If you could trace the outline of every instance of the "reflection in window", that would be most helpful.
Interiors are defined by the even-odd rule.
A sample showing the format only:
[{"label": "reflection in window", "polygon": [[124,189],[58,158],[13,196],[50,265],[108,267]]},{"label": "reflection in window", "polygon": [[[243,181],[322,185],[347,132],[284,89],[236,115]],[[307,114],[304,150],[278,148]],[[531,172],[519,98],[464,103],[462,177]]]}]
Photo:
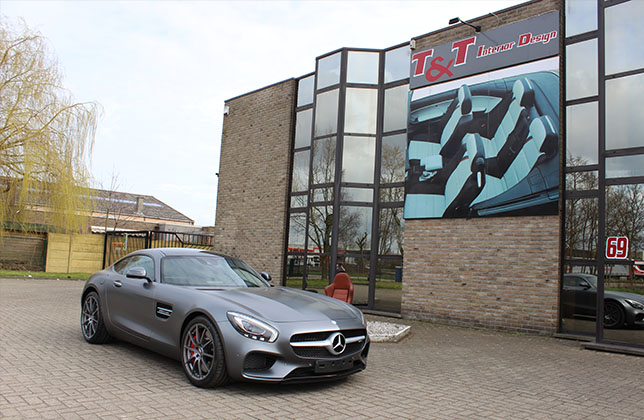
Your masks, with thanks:
[{"label": "reflection in window", "polygon": [[561,301],[562,331],[567,332],[586,334],[593,335],[595,331],[596,302],[597,302],[596,288],[597,286],[596,267],[592,266],[578,266],[566,265],[564,269],[563,282],[560,303]]},{"label": "reflection in window", "polygon": [[604,339],[616,342],[624,342],[644,345],[644,336],[642,328],[633,322],[643,320],[644,296],[644,280],[641,275],[636,274],[633,265],[617,264],[606,264],[604,276]]},{"label": "reflection in window", "polygon": [[606,177],[609,178],[644,176],[644,155],[632,155],[634,156],[629,156],[606,158]]},{"label": "reflection in window", "polygon": [[311,108],[307,110],[298,112],[296,118],[295,144],[295,148],[307,147],[310,146],[311,138],[312,110]]},{"label": "reflection in window", "polygon": [[375,52],[359,52],[351,51],[348,52],[347,75],[347,83],[354,83],[377,84],[378,80],[379,53]]},{"label": "reflection in window", "polygon": [[594,164],[598,164],[598,107],[597,102],[593,102],[566,107],[566,123],[567,135],[566,139],[567,155],[567,166],[576,166]]},{"label": "reflection in window", "polygon": [[606,190],[606,236],[626,236],[629,240],[629,250],[628,255],[632,258],[641,258],[644,250],[644,184],[631,184],[627,185],[622,185],[608,186]]},{"label": "reflection in window", "polygon": [[404,46],[385,53],[385,83],[387,83],[408,78],[410,74],[410,49],[408,46]]},{"label": "reflection in window", "polygon": [[322,93],[317,95],[317,100],[315,108],[315,136],[321,136],[335,133],[337,129],[338,101],[338,89]]},{"label": "reflection in window", "polygon": [[632,70],[639,68],[644,67],[644,49],[641,44],[644,37],[644,27],[642,23],[644,20],[644,2],[638,0],[616,5],[605,9],[605,74],[612,74]]},{"label": "reflection in window", "polygon": [[375,147],[375,137],[345,136],[344,141],[342,167],[342,182],[370,183],[374,183]]},{"label": "reflection in window", "polygon": [[376,134],[377,106],[377,89],[346,88],[346,105],[344,133],[353,133]]},{"label": "reflection in window", "polygon": [[403,182],[405,174],[405,165],[406,145],[407,141],[406,134],[397,134],[399,135],[387,136],[382,137],[382,147],[380,183],[385,184],[399,182]]},{"label": "reflection in window", "polygon": [[299,193],[301,194],[293,195],[291,196],[290,207],[293,208],[299,208],[306,207],[308,204],[308,196],[305,192],[304,194]]},{"label": "reflection in window", "polygon": [[597,256],[598,218],[598,200],[594,198],[585,198],[583,199],[567,199],[565,202],[566,209],[565,222],[565,259],[584,259],[595,260]]},{"label": "reflection in window", "polygon": [[291,192],[298,192],[307,191],[309,178],[309,159],[310,153],[307,149],[303,151],[295,152],[293,156],[293,164],[292,181]]},{"label": "reflection in window", "polygon": [[313,75],[299,80],[298,87],[298,94],[297,105],[298,107],[310,104],[313,102],[315,76]]},{"label": "reflection in window", "polygon": [[373,189],[363,188],[359,188],[343,187],[341,190],[341,201],[364,202],[373,202]]},{"label": "reflection in window", "polygon": [[566,185],[566,191],[578,191],[597,190],[599,186],[598,181],[598,171],[589,171],[587,172],[578,172],[566,173],[565,177]]},{"label": "reflection in window", "polygon": [[565,8],[566,28],[566,36],[569,37],[597,29],[597,2],[595,1],[566,0]]},{"label": "reflection in window", "polygon": [[370,252],[371,238],[372,207],[342,206],[340,210],[339,233],[338,250],[357,253],[366,253]]},{"label": "reflection in window", "polygon": [[408,98],[409,86],[407,85],[397,87],[385,90],[384,119],[384,132],[387,132],[407,128],[408,102]]},{"label": "reflection in window", "polygon": [[312,190],[312,199],[314,203],[325,202],[333,202],[334,198],[334,187],[327,187],[325,188],[317,188]]},{"label": "reflection in window", "polygon": [[606,81],[606,149],[634,147],[639,147],[644,146],[644,137],[642,133],[644,130],[644,122],[641,111],[642,103],[644,96],[644,74],[637,74],[637,75],[619,78]]},{"label": "reflection in window", "polygon": [[379,199],[381,203],[394,202],[400,202],[404,201],[404,187],[383,188],[381,187],[379,191]]},{"label": "reflection in window", "polygon": [[332,206],[315,206],[310,208],[310,215],[308,235],[309,241],[308,245],[312,252],[330,252],[331,248],[333,221],[333,210]]},{"label": "reflection in window", "polygon": [[598,91],[597,60],[597,39],[590,40],[566,46],[566,99],[570,100],[597,95]]},{"label": "reflection in window", "polygon": [[378,255],[403,255],[403,227],[404,223],[402,206],[397,208],[385,208],[380,210],[379,221],[379,244]]},{"label": "reflection in window", "polygon": [[289,220],[289,228],[288,245],[289,251],[304,251],[305,247],[306,215],[305,213],[291,213]]},{"label": "reflection in window", "polygon": [[296,288],[302,287],[302,282],[304,274],[305,267],[307,259],[304,255],[287,255],[287,264],[286,277],[287,279],[286,286]]},{"label": "reflection in window", "polygon": [[318,90],[328,86],[338,84],[340,80],[340,67],[341,53],[337,53],[330,56],[323,58],[318,61],[317,78],[317,88]]},{"label": "reflection in window", "polygon": [[315,140],[313,143],[313,157],[312,180],[313,185],[317,184],[330,183],[334,182],[335,176],[336,141],[335,137],[331,137]]}]

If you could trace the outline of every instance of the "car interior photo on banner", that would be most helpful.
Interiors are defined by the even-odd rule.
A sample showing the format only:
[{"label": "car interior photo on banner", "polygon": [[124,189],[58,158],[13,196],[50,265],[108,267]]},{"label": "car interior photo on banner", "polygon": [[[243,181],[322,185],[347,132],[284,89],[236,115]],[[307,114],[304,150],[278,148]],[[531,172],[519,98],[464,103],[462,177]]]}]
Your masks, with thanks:
[{"label": "car interior photo on banner", "polygon": [[556,214],[559,195],[559,89],[558,59],[555,57],[414,90],[410,94],[404,218],[470,217],[496,215]]}]

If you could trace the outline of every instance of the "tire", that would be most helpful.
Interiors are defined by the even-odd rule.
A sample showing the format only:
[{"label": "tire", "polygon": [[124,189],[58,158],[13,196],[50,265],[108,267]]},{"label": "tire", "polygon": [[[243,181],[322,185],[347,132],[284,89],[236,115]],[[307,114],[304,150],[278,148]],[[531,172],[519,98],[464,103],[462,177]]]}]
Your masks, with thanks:
[{"label": "tire", "polygon": [[227,373],[223,348],[223,345],[216,328],[209,319],[203,316],[198,316],[189,323],[184,330],[181,341],[181,360],[184,371],[190,382],[196,386],[204,388],[209,388],[223,385],[227,383],[229,378]]},{"label": "tire", "polygon": [[621,305],[614,301],[605,301],[604,306],[604,327],[609,329],[614,328],[619,328],[623,326],[625,320],[625,316],[624,311]]},{"label": "tire", "polygon": [[81,315],[81,331],[83,336],[86,341],[92,344],[102,344],[108,342],[110,337],[105,326],[99,297],[95,291],[91,291],[85,295],[82,302]]}]

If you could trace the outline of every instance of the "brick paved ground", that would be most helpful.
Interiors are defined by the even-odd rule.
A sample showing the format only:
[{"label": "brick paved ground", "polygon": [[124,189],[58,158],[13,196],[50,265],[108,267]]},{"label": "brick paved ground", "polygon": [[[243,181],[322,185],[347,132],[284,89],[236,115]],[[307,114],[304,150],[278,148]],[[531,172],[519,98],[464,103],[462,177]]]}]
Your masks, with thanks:
[{"label": "brick paved ground", "polygon": [[644,358],[584,350],[575,342],[542,337],[508,334],[412,322],[412,335],[398,343],[373,343],[368,370],[343,381],[323,384],[279,386],[236,383],[220,389],[201,390],[189,384],[177,362],[120,342],[99,346],[86,345],[79,331],[81,281],[0,279],[0,418],[129,419],[286,419],[394,418],[422,419],[644,419]]}]

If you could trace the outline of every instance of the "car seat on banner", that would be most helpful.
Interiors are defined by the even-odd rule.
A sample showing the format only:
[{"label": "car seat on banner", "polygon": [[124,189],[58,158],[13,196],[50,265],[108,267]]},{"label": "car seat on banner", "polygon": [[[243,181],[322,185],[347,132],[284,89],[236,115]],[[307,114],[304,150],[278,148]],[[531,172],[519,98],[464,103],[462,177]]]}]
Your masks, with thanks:
[{"label": "car seat on banner", "polygon": [[478,134],[471,133],[466,135],[462,142],[465,151],[457,166],[447,180],[444,194],[407,194],[405,204],[405,217],[450,217],[467,215],[471,201],[478,196],[485,184],[485,167],[483,141]]},{"label": "car seat on banner", "polygon": [[528,138],[512,163],[501,178],[487,175],[486,178],[485,186],[479,195],[471,204],[477,204],[497,196],[510,189],[526,178],[536,165],[541,156],[550,157],[556,155],[558,144],[558,135],[555,126],[552,121],[548,116],[542,116],[532,121],[530,125]]}]

